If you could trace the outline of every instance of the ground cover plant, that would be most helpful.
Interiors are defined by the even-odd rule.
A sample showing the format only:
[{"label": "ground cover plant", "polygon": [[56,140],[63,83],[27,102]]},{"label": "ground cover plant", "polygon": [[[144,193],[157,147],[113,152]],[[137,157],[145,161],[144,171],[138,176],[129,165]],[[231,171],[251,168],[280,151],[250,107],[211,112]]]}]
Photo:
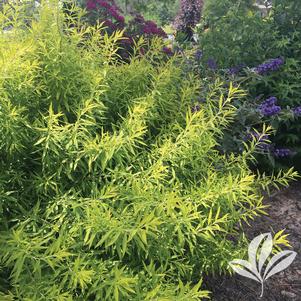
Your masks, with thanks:
[{"label": "ground cover plant", "polygon": [[[65,14],[56,1],[44,1],[39,8],[37,17],[26,27],[18,11],[7,5],[0,15],[1,28],[12,27],[9,33],[0,32],[0,163],[2,172],[0,176],[0,299],[5,300],[137,300],[186,300],[203,300],[209,293],[202,288],[202,275],[227,271],[230,259],[244,257],[247,242],[240,230],[240,224],[264,212],[261,191],[272,186],[284,185],[296,175],[292,170],[269,177],[253,174],[248,165],[261,138],[255,135],[242,154],[226,156],[216,150],[224,129],[235,116],[234,100],[243,97],[243,91],[229,84],[214,81],[208,87],[207,102],[201,107],[194,107],[202,94],[199,80],[184,70],[186,63],[176,56],[169,59],[162,53],[163,40],[153,39],[150,50],[143,56],[137,48],[129,63],[121,63],[118,54],[118,41],[124,37],[117,31],[109,35],[100,26],[87,26],[82,20],[80,10]],[[270,128],[262,129],[262,135],[268,134]],[[274,243],[286,242],[281,237]]]},{"label": "ground cover plant", "polygon": [[301,136],[300,109],[301,105],[300,82],[301,67],[300,54],[300,39],[301,33],[299,1],[274,0],[267,15],[262,16],[262,12],[254,5],[254,1],[223,1],[219,2],[207,1],[204,9],[203,22],[200,26],[200,45],[203,58],[196,64],[201,64],[202,76],[221,76],[224,80],[234,82],[247,92],[247,96],[243,101],[239,101],[235,104],[239,110],[236,120],[231,130],[225,136],[223,147],[224,151],[238,152],[255,127],[258,131],[264,123],[271,125],[275,131],[268,139],[273,143],[263,143],[260,158],[260,167],[268,169],[294,165],[300,169],[301,145]]}]

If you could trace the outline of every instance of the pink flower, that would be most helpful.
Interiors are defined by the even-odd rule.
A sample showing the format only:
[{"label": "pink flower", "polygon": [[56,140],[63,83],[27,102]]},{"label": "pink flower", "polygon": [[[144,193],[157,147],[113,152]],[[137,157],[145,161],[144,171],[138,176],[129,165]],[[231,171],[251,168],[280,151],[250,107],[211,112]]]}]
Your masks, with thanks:
[{"label": "pink flower", "polygon": [[117,17],[116,15],[116,20],[121,23],[124,23],[125,19],[123,16],[119,15]]},{"label": "pink flower", "polygon": [[96,5],[94,1],[93,0],[89,0],[87,3],[87,8],[88,10],[92,10],[96,9]]}]

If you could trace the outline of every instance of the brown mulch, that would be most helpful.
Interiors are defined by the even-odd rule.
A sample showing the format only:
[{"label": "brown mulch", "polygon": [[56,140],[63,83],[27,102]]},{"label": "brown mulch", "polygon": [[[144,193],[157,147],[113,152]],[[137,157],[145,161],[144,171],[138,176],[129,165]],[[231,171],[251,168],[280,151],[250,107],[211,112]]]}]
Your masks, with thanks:
[{"label": "brown mulch", "polygon": [[289,187],[275,194],[271,197],[265,200],[265,204],[270,205],[267,210],[268,216],[263,216],[256,219],[246,230],[247,237],[251,240],[261,233],[265,233],[270,232],[274,233],[282,229],[286,229],[285,233],[289,234],[289,240],[292,246],[292,249],[298,253],[293,263],[285,270],[268,279],[265,284],[263,297],[259,299],[260,291],[260,284],[252,280],[243,277],[239,275],[215,278],[206,281],[206,285],[212,293],[211,296],[213,301],[254,301],[258,300],[263,301],[301,301],[301,181],[293,184]]}]

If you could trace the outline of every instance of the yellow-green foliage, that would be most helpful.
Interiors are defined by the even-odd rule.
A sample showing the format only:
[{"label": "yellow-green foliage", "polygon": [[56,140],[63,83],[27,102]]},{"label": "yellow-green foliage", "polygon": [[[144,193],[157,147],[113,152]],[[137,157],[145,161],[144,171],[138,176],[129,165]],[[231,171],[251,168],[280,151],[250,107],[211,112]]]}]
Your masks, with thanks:
[{"label": "yellow-green foliage", "polygon": [[[198,92],[199,83],[183,74],[181,65],[176,58],[166,61],[160,53],[160,41],[154,41],[158,46],[142,57],[138,55],[128,64],[119,64],[114,44],[121,36],[120,32],[111,37],[103,36],[98,28],[84,27],[79,17],[69,21],[75,26],[69,26],[55,2],[45,1],[31,27],[25,27],[20,16],[13,18],[15,11],[7,8],[1,16],[1,29],[13,21],[12,31],[0,35],[0,219],[0,300],[65,300],[134,301],[201,300],[209,294],[200,288],[203,273],[226,271],[229,260],[244,254],[244,242],[237,230],[241,221],[246,221],[263,211],[261,185],[282,184],[295,175],[292,171],[274,178],[258,177],[251,173],[247,164],[256,146],[255,140],[241,156],[224,157],[216,149],[216,141],[235,113],[230,100],[240,97],[243,92],[230,86],[227,95],[221,83],[213,83],[211,97],[199,112],[192,114],[189,109]],[[237,237],[237,242],[229,241],[229,235]]]}]

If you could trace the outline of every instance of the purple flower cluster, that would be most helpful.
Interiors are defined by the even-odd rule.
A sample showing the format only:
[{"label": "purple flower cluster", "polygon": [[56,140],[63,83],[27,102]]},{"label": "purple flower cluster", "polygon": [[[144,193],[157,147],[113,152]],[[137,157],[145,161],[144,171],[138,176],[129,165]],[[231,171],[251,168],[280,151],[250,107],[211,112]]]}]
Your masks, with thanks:
[{"label": "purple flower cluster", "polygon": [[148,37],[157,36],[165,38],[167,37],[167,35],[163,29],[159,27],[158,27],[156,23],[152,21],[146,21],[142,15],[138,14],[137,14],[132,21],[130,21],[128,28],[133,34],[134,35],[144,35]]},{"label": "purple flower cluster", "polygon": [[[88,10],[97,11],[100,15],[100,21],[104,22],[104,25],[110,29],[113,30],[119,29],[123,29],[125,24],[125,18],[121,15],[120,14],[121,11],[116,4],[114,0],[88,0],[86,6]],[[116,24],[113,23],[116,22]]]},{"label": "purple flower cluster", "polygon": [[259,142],[257,146],[260,151],[264,153],[269,153],[276,157],[277,158],[283,158],[288,157],[294,155],[293,151],[287,148],[275,148],[275,146],[271,143],[269,143],[269,136],[265,134],[266,135],[263,135],[254,131],[251,131],[246,137],[244,140],[250,140],[254,138],[255,137],[258,142]]},{"label": "purple flower cluster", "polygon": [[207,64],[209,68],[210,69],[214,71],[217,70],[218,66],[216,61],[214,59],[210,58],[209,60],[208,58]]},{"label": "purple flower cluster", "polygon": [[301,106],[294,108],[293,111],[294,115],[299,117],[300,115],[301,117]]},{"label": "purple flower cluster", "polygon": [[275,71],[279,70],[279,69],[284,63],[284,59],[282,58],[274,58],[276,59],[271,59],[256,67],[255,70],[256,73],[262,75],[269,73],[271,71]]},{"label": "purple flower cluster", "polygon": [[86,6],[88,10],[93,10],[97,8],[95,7],[97,7],[95,2],[90,0],[88,1]]},{"label": "purple flower cluster", "polygon": [[191,108],[191,112],[194,113],[198,112],[199,110],[200,112],[201,107],[198,103],[197,105],[195,105]]},{"label": "purple flower cluster", "polygon": [[281,107],[277,105],[277,98],[275,97],[271,97],[267,99],[259,106],[259,109],[262,115],[265,116],[271,116],[276,115],[281,111]]},{"label": "purple flower cluster", "polygon": [[247,140],[252,139],[254,136],[257,140],[262,141],[269,140],[269,136],[266,134],[263,135],[262,133],[259,133],[255,131],[251,131],[251,132],[247,134]]},{"label": "purple flower cluster", "polygon": [[193,33],[193,28],[196,26],[200,19],[203,5],[203,0],[181,0],[180,3],[180,9],[175,21],[174,25],[177,31],[180,31],[185,33],[189,35],[190,39],[192,37]]},{"label": "purple flower cluster", "polygon": [[201,50],[197,50],[194,55],[195,60],[198,62],[200,61],[203,55],[203,52]]},{"label": "purple flower cluster", "polygon": [[293,153],[290,149],[286,148],[277,148],[273,150],[273,153],[275,157],[279,158],[283,158],[288,157],[293,155]]},{"label": "purple flower cluster", "polygon": [[169,56],[173,56],[174,54],[171,48],[167,47],[163,47],[162,51],[167,55]]},{"label": "purple flower cluster", "polygon": [[167,37],[166,33],[164,32],[162,28],[158,27],[156,23],[152,21],[144,21],[143,28],[143,33],[149,35],[155,35],[163,37]]}]

